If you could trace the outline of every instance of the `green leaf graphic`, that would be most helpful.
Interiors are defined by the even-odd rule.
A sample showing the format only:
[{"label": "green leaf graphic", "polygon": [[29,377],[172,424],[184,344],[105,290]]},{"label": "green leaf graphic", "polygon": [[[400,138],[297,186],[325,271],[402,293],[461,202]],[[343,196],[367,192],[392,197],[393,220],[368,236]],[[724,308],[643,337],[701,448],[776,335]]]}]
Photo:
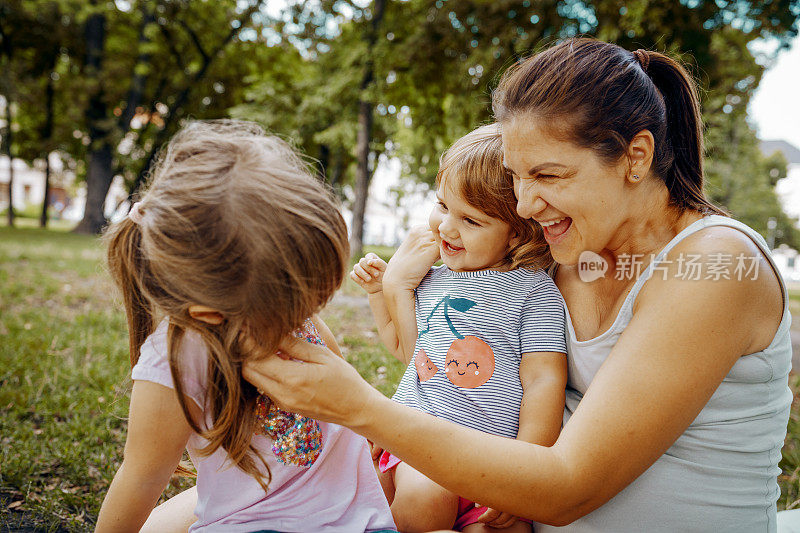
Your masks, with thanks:
[{"label": "green leaf graphic", "polygon": [[467,311],[476,305],[476,303],[468,299],[462,298],[449,298],[448,302],[450,306],[458,311],[463,312]]}]

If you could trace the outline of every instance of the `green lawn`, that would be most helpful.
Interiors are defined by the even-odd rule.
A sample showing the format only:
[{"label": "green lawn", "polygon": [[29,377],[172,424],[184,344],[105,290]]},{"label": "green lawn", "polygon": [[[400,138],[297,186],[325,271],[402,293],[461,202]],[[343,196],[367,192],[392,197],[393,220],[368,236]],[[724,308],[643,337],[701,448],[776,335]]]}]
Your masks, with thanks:
[{"label": "green lawn", "polygon": [[[103,250],[96,238],[31,228],[11,229],[0,226],[0,442],[0,526],[34,521],[44,530],[84,531],[91,528],[102,498],[119,463],[124,442],[130,385],[125,319],[103,265]],[[404,369],[381,346],[361,291],[349,280],[322,315],[334,331],[346,357],[375,386],[385,394],[391,394]],[[795,408],[789,427],[790,434],[784,451],[781,508],[800,504],[800,418]],[[176,477],[164,495],[170,496],[187,485],[187,481]],[[792,294],[796,316],[800,314],[800,290]],[[792,386],[800,387],[799,377],[792,377]],[[385,256],[387,250],[375,250]]]}]

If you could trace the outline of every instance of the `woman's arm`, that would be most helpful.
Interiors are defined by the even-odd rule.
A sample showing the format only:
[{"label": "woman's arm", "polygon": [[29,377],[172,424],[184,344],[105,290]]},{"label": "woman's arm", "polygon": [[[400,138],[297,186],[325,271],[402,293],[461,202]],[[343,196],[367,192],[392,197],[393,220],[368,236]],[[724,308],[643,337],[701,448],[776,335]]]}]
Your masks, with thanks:
[{"label": "woman's arm", "polygon": [[[674,261],[665,280],[654,276],[640,293],[631,322],[592,382],[581,403],[551,448],[489,435],[444,421],[388,400],[368,386],[352,368],[334,359],[329,352],[295,343],[286,350],[309,364],[269,359],[247,367],[245,376],[267,391],[282,407],[351,427],[380,446],[388,448],[414,468],[450,490],[475,501],[540,521],[559,525],[568,523],[604,504],[654,463],[692,422],[739,357],[765,347],[780,321],[780,293],[775,275],[762,256],[758,278],[741,280],[685,280],[679,278]],[[762,255],[746,236],[707,230],[704,235],[683,240],[672,253],[703,253],[706,258],[716,253]]]},{"label": "woman's arm", "polygon": [[[128,431],[123,461],[112,482],[101,508],[96,528],[96,532],[138,532],[145,522],[179,463],[191,433],[191,429],[180,406],[174,390],[152,382],[136,380],[131,395]],[[192,400],[187,399],[187,404],[199,411]]]}]

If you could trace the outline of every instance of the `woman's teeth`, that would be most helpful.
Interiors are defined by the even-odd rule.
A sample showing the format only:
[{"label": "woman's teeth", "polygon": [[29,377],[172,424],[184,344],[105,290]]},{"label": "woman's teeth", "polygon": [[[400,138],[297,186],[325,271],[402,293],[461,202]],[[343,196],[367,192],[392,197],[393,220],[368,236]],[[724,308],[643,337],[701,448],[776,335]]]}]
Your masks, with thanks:
[{"label": "woman's teeth", "polygon": [[571,227],[572,218],[567,217],[563,217],[561,218],[541,223],[545,237],[545,238],[549,239],[561,236]]},{"label": "woman's teeth", "polygon": [[540,222],[541,227],[548,227],[559,223],[563,221],[566,217],[561,217],[563,218],[556,219],[549,221],[544,222]]}]

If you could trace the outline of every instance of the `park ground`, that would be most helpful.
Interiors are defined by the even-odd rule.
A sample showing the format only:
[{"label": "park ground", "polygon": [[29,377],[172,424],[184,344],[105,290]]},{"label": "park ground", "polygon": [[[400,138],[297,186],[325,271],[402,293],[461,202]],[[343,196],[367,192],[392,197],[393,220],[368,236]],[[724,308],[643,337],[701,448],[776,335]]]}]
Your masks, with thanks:
[{"label": "park ground", "polygon": [[[91,531],[104,494],[120,462],[124,442],[130,387],[126,326],[121,303],[112,286],[103,261],[103,249],[99,239],[56,230],[0,227],[0,531]],[[349,279],[321,315],[335,333],[345,356],[368,381],[389,396],[404,370],[381,345],[364,297]],[[778,504],[780,509],[800,507],[800,408],[797,403],[800,376],[790,377],[795,396],[779,478],[782,493]],[[190,485],[190,480],[174,477],[164,494],[165,499]],[[791,292],[792,315],[800,317],[800,289]],[[374,250],[384,256],[392,250]],[[793,335],[800,337],[799,325]]]}]

